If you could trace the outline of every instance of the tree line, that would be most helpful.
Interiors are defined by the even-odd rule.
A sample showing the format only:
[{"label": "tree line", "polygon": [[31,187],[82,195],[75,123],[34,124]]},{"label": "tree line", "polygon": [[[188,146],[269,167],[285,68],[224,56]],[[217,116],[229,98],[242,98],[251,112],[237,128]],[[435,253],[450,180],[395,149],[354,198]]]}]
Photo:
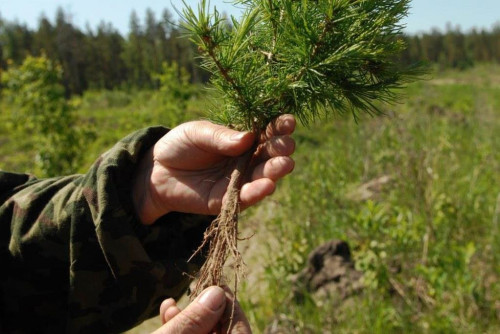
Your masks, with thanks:
[{"label": "tree line", "polygon": [[484,29],[479,30],[475,28],[465,33],[461,31],[460,27],[453,27],[449,24],[444,32],[437,29],[433,29],[429,32],[421,34],[404,36],[407,46],[406,50],[401,57],[401,61],[406,64],[410,64],[416,61],[425,61],[432,64],[436,64],[441,68],[455,68],[464,69],[472,66],[477,63],[500,63],[500,23],[498,23],[488,30]]},{"label": "tree line", "polygon": [[163,63],[175,63],[188,72],[193,82],[205,82],[209,75],[198,67],[195,48],[188,39],[182,37],[183,33],[170,11],[166,8],[158,18],[153,10],[147,9],[142,20],[135,11],[130,14],[128,35],[124,37],[110,23],[102,22],[94,29],[87,25],[85,31],[72,24],[70,14],[59,8],[53,22],[43,15],[36,29],[31,29],[25,24],[17,22],[9,22],[0,18],[0,68],[5,70],[9,67],[21,65],[27,56],[44,56],[52,61],[61,65],[63,70],[63,82],[68,94],[79,94],[88,89],[140,88],[139,89],[155,88],[158,84],[155,75],[162,72]]},{"label": "tree line", "polygon": [[[193,83],[206,82],[210,75],[199,67],[194,46],[183,34],[182,28],[175,23],[172,13],[165,8],[158,18],[153,10],[147,9],[142,20],[135,11],[131,13],[129,21],[129,32],[125,37],[109,23],[102,22],[96,28],[86,27],[84,31],[72,24],[70,15],[62,9],[58,9],[53,22],[43,15],[36,29],[30,29],[26,24],[4,20],[0,16],[0,71],[12,66],[20,66],[28,55],[39,56],[43,55],[63,67],[63,84],[68,94],[80,94],[89,89],[107,89],[126,88],[149,89],[158,87],[157,74],[161,72],[164,63],[178,63],[178,68],[187,71]],[[458,28],[449,26],[445,32],[435,29],[427,33],[401,36],[409,46],[401,56],[401,63],[408,64],[423,61],[437,64],[442,68],[465,68],[480,62],[500,62],[500,23],[488,30],[474,29],[465,33]]]}]

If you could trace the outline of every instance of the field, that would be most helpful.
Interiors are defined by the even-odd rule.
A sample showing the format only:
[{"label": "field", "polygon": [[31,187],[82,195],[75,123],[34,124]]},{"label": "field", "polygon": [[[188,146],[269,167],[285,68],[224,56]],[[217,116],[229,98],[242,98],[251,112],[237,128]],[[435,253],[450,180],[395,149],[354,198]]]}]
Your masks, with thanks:
[{"label": "field", "polygon": [[[462,72],[442,72],[409,86],[398,105],[384,106],[385,116],[363,117],[356,123],[348,114],[314,124],[309,128],[300,127],[295,136],[297,143],[295,172],[282,181],[274,195],[259,206],[246,211],[241,222],[244,236],[254,236],[241,244],[247,266],[247,277],[240,291],[240,299],[256,333],[500,333],[500,66],[482,65]],[[93,133],[81,142],[85,150],[78,172],[84,172],[98,155],[128,133],[144,126],[160,123],[171,125],[181,121],[203,117],[206,100],[204,89],[193,88],[193,93],[184,111],[168,108],[157,92],[90,92],[71,101],[79,124]],[[331,239],[346,240],[350,247],[356,271],[361,273],[360,287],[340,298],[322,298],[307,291],[300,291],[301,299],[291,292],[297,290],[294,275],[304,268],[310,250]],[[0,102],[0,169],[32,173],[35,154],[35,137],[10,121],[16,109]],[[153,319],[130,333],[147,333],[159,324]]]}]

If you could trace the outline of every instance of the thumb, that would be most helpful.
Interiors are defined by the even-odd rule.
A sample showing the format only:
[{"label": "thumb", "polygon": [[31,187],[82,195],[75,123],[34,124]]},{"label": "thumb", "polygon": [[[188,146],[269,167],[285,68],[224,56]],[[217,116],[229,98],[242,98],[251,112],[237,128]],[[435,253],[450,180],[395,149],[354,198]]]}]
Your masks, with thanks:
[{"label": "thumb", "polygon": [[155,332],[153,334],[208,334],[217,324],[225,309],[226,301],[225,291],[222,288],[213,286],[206,289],[190,304],[181,312]]}]

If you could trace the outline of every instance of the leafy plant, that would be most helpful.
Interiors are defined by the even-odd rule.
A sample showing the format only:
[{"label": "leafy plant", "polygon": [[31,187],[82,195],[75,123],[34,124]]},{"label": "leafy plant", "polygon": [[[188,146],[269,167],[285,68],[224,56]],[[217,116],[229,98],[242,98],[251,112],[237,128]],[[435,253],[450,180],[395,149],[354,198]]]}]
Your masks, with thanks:
[{"label": "leafy plant", "polygon": [[[233,1],[245,9],[240,21],[232,17],[229,21],[216,10],[210,11],[208,1],[202,0],[196,12],[188,5],[183,11],[184,25],[201,52],[202,66],[212,73],[211,83],[221,96],[220,108],[212,110],[212,119],[237,129],[252,130],[258,139],[260,132],[271,120],[282,114],[295,114],[304,125],[318,117],[337,112],[341,113],[350,112],[356,119],[358,112],[379,113],[375,101],[392,102],[396,96],[394,90],[413,77],[415,73],[412,69],[401,70],[394,62],[394,57],[404,49],[404,44],[399,38],[402,26],[399,22],[407,13],[409,0],[324,0],[312,1],[274,0],[257,0]],[[238,198],[242,180],[254,152],[250,151],[239,159],[228,186],[227,195],[219,216],[208,230],[203,244],[197,252],[206,244],[210,245],[208,259],[201,271],[195,294],[199,293],[206,285],[221,284],[222,268],[229,252],[235,259],[236,274],[235,279],[237,286],[239,269],[242,265],[242,260],[237,248]]]},{"label": "leafy plant", "polygon": [[76,171],[81,154],[79,142],[81,133],[75,126],[75,119],[72,107],[68,103],[65,97],[64,87],[60,84],[62,80],[62,69],[43,56],[37,58],[28,56],[20,67],[10,69],[2,75],[3,94],[8,102],[15,106],[10,118],[14,128],[24,132],[26,136],[32,136],[33,142],[37,152],[36,161],[41,176],[53,176]]},{"label": "leafy plant", "polygon": [[152,75],[157,82],[159,86],[158,94],[155,96],[160,104],[161,106],[159,112],[161,115],[161,122],[170,126],[174,126],[183,122],[187,119],[186,115],[187,103],[193,94],[193,88],[190,83],[190,75],[186,70],[174,62],[170,64],[163,62],[161,71]]}]

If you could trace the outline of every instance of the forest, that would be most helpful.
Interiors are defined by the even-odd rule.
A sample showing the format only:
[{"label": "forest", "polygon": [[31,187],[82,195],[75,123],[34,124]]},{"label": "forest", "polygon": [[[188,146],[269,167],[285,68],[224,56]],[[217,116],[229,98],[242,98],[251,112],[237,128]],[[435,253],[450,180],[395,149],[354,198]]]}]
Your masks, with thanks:
[{"label": "forest", "polygon": [[[195,48],[187,38],[183,38],[184,34],[173,13],[166,9],[159,15],[149,8],[142,18],[135,11],[130,14],[128,35],[123,36],[109,23],[103,22],[95,28],[87,26],[84,31],[72,24],[71,15],[60,8],[57,12],[53,21],[42,15],[36,29],[31,29],[23,22],[10,22],[0,17],[0,67],[4,70],[11,66],[20,65],[28,55],[38,56],[43,55],[63,67],[63,82],[68,95],[80,94],[89,89],[150,89],[159,87],[154,74],[161,72],[162,64],[174,62],[189,73],[192,83],[203,83],[208,81],[209,75],[198,66]],[[487,30],[474,29],[466,32],[461,31],[460,27],[449,24],[445,32],[435,29],[422,34],[400,36],[408,45],[407,50],[401,56],[401,63],[408,64],[423,61],[438,65],[439,69],[450,68],[464,69],[478,63],[491,62],[500,63],[500,23]]]},{"label": "forest", "polygon": [[196,64],[196,51],[188,40],[182,37],[182,31],[174,21],[172,13],[166,8],[159,18],[152,10],[148,9],[142,21],[135,11],[130,16],[128,36],[122,36],[110,23],[102,22],[97,28],[88,27],[83,31],[71,23],[70,15],[60,8],[56,14],[54,22],[45,17],[41,17],[37,30],[31,30],[24,24],[16,22],[7,22],[0,17],[0,59],[2,69],[21,64],[28,55],[38,56],[43,55],[62,66],[64,74],[64,86],[69,94],[82,94],[86,89],[153,88],[158,87],[154,78],[154,73],[160,72],[163,62],[174,62],[189,72],[193,82],[204,82],[208,79],[207,74],[202,72]]}]

